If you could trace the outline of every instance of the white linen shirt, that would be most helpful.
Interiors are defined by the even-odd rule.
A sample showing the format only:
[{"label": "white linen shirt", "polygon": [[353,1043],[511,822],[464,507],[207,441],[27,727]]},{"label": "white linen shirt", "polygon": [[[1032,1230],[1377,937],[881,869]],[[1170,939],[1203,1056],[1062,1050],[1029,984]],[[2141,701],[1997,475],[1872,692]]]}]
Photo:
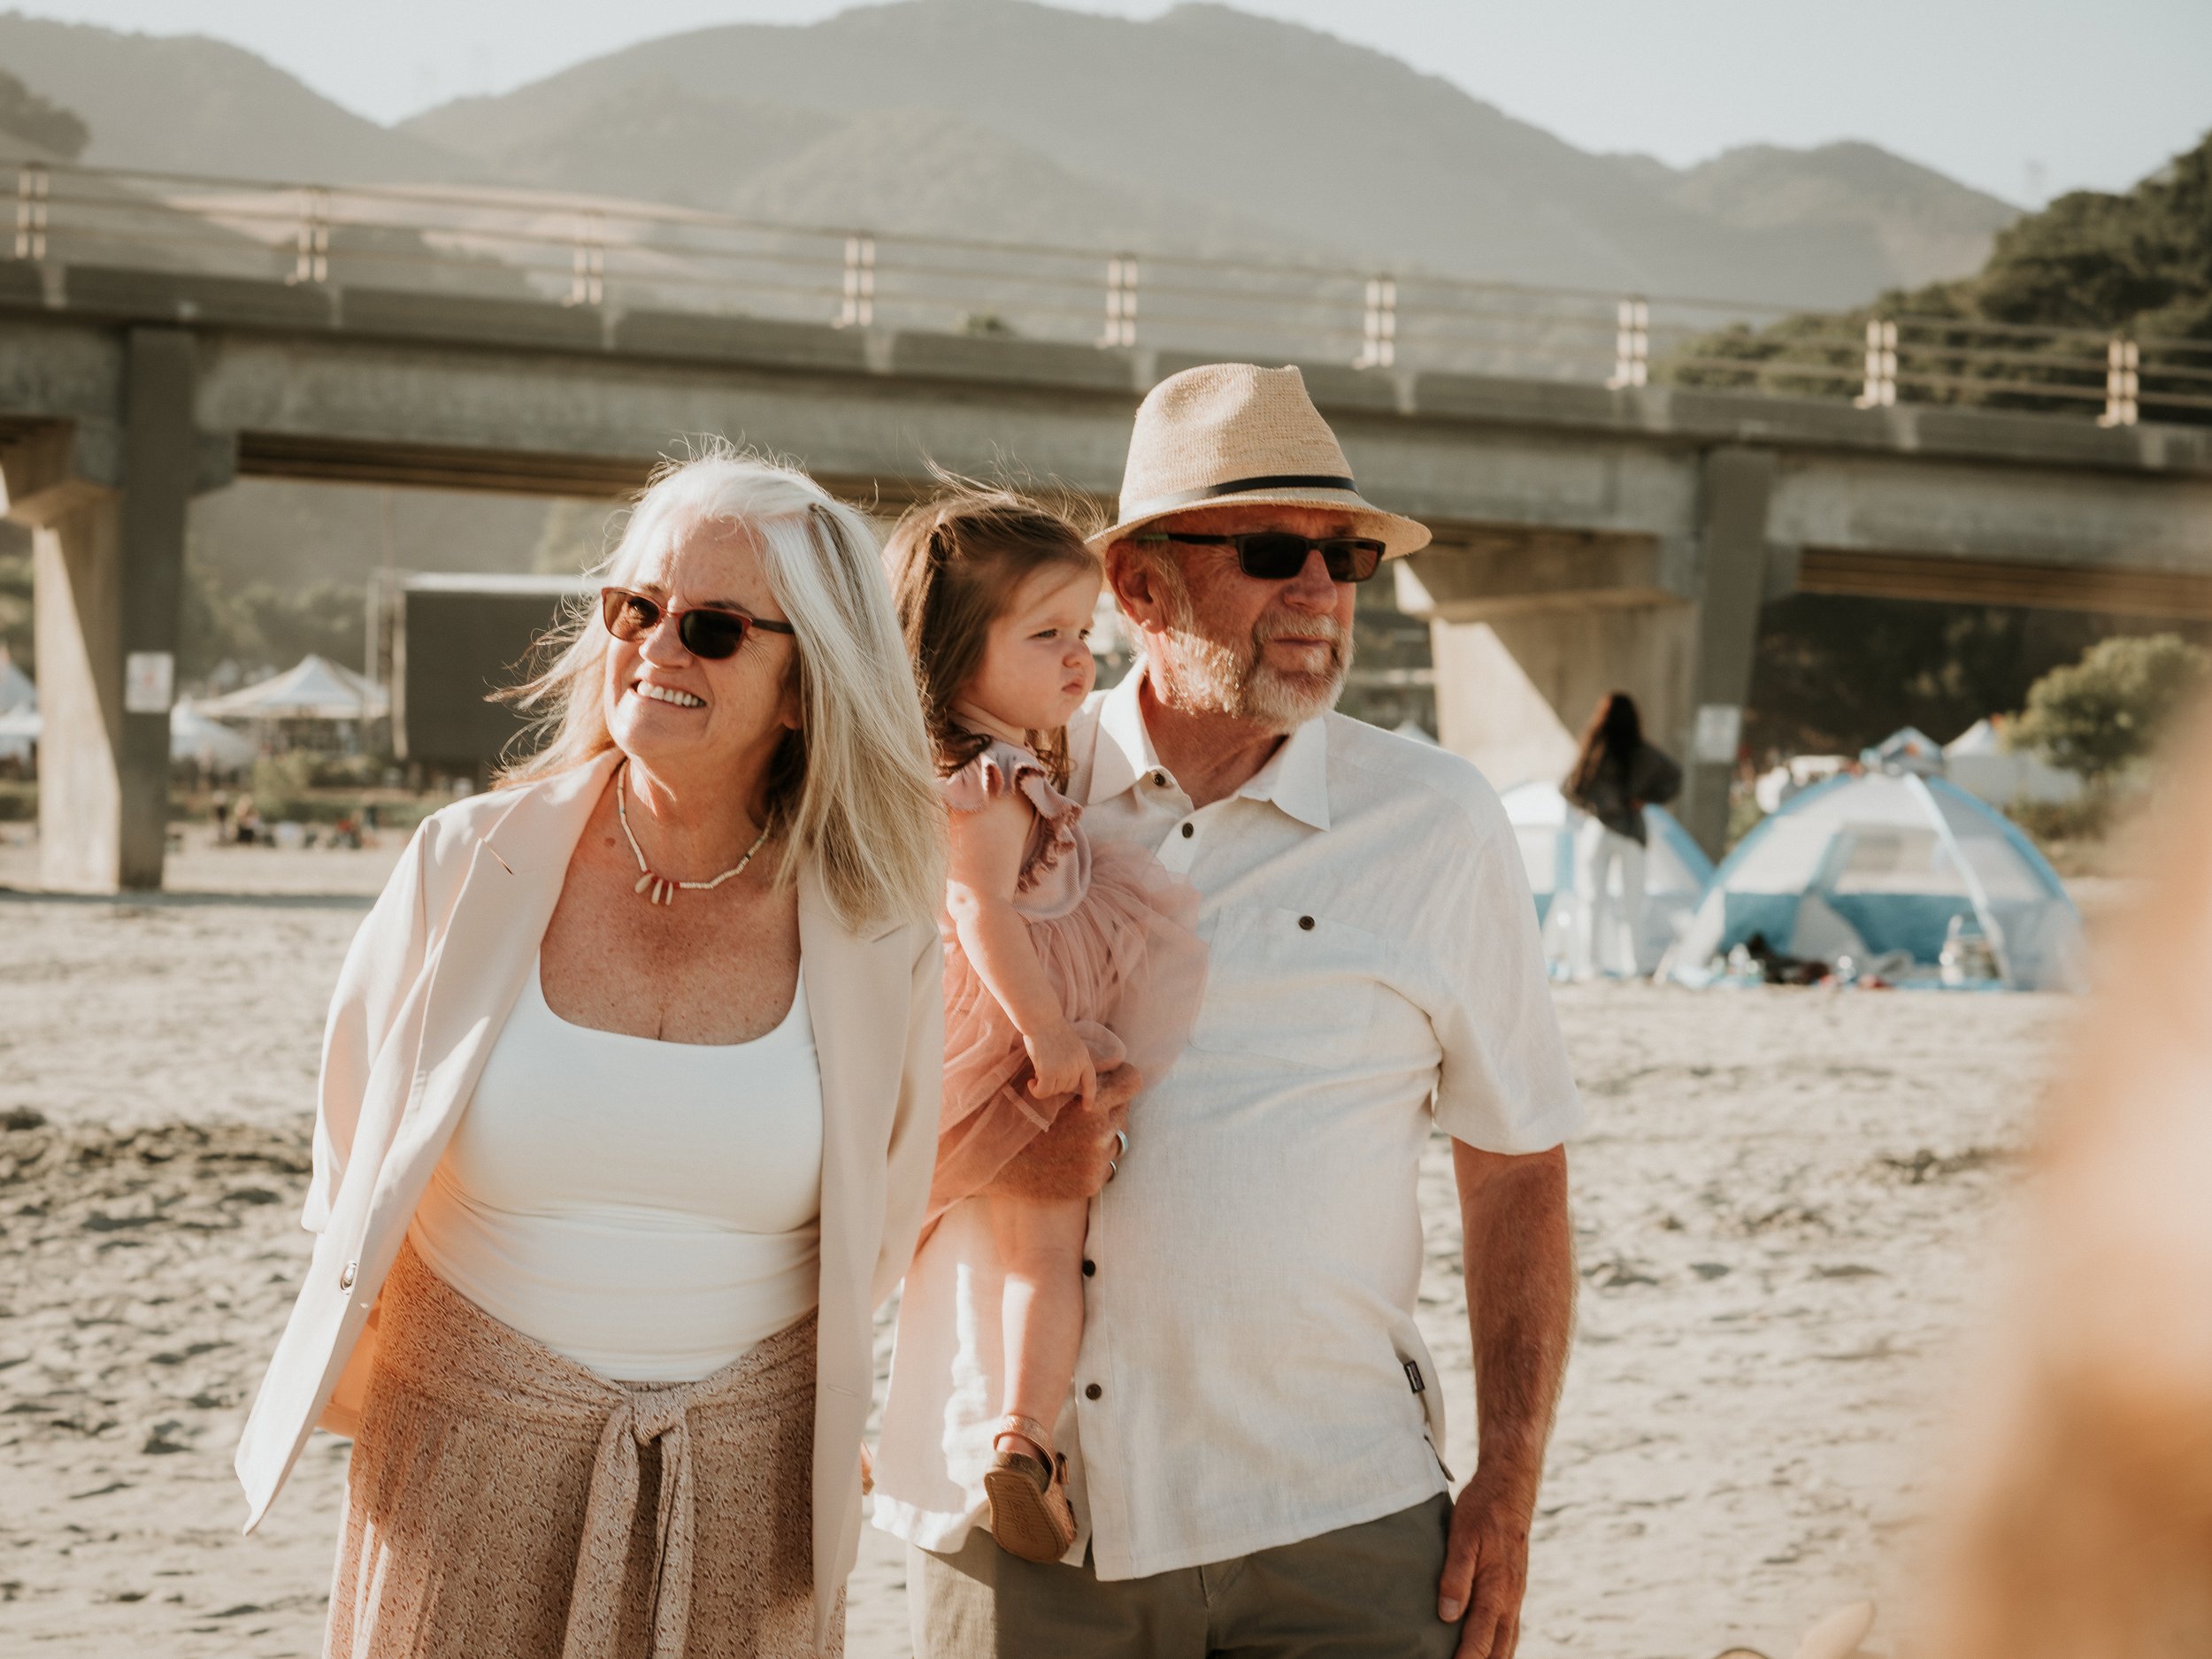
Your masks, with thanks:
[{"label": "white linen shirt", "polygon": [[[1133,1104],[1118,1176],[1093,1202],[1085,1263],[1086,1324],[1073,1386],[1056,1428],[1081,1530],[1066,1559],[1113,1581],[1226,1560],[1392,1514],[1446,1489],[1442,1389],[1414,1319],[1423,1254],[1417,1175],[1431,1125],[1487,1151],[1520,1155],[1552,1148],[1580,1126],[1580,1110],[1551,1002],[1531,896],[1514,834],[1495,795],[1465,760],[1333,713],[1306,723],[1236,795],[1198,810],[1155,757],[1137,695],[1141,666],[1112,692],[1092,697],[1068,732],[1088,833],[1142,842],[1199,889],[1209,978],[1188,1048]],[[927,1550],[956,1551],[985,1508],[981,1480],[1003,1394],[1000,1266],[981,1198],[949,1210],[908,1272],[876,1471],[875,1525]]]}]

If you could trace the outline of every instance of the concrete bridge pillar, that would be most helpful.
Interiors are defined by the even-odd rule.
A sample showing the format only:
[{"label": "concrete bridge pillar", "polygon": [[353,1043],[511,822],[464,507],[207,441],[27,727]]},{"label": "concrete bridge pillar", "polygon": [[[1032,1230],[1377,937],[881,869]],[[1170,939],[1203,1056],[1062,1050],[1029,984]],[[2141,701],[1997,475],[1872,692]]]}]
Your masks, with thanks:
[{"label": "concrete bridge pillar", "polygon": [[169,730],[187,510],[202,467],[194,411],[196,363],[193,335],[183,330],[141,327],[126,336],[118,423],[82,422],[46,430],[11,446],[0,459],[7,487],[7,513],[33,528],[37,678],[43,731],[40,749],[41,880],[51,889],[91,892],[159,888],[164,865],[169,762]]},{"label": "concrete bridge pillar", "polygon": [[1726,840],[1731,777],[1740,741],[1742,715],[1750,690],[1761,607],[1778,581],[1770,584],[1768,530],[1776,467],[1772,451],[1729,446],[1707,452],[1701,473],[1701,563],[1698,576],[1692,707],[1685,746],[1676,752],[1684,764],[1685,787],[1677,814],[1709,856],[1719,857]]},{"label": "concrete bridge pillar", "polygon": [[1397,567],[1400,605],[1432,622],[1440,741],[1475,761],[1501,789],[1531,780],[1558,780],[1571,766],[1579,731],[1605,692],[1624,689],[1637,699],[1648,735],[1684,764],[1685,789],[1673,810],[1704,848],[1717,856],[1726,835],[1730,775],[1749,688],[1760,605],[1786,584],[1786,563],[1767,542],[1775,459],[1770,452],[1733,446],[1709,450],[1701,459],[1696,529],[1692,536],[1558,533],[1525,527],[1478,531],[1465,545],[1440,544]]}]

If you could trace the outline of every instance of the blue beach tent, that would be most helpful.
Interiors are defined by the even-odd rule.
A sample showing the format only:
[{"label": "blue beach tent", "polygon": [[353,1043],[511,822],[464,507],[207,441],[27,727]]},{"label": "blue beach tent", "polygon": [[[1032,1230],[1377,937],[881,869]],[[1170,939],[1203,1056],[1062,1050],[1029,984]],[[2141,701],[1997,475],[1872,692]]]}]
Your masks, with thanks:
[{"label": "blue beach tent", "polygon": [[2059,878],[2034,847],[2001,813],[1941,778],[1903,772],[1839,777],[1798,795],[1754,829],[1723,864],[1667,965],[1691,976],[1756,933],[1787,955],[1830,962],[1847,953],[1861,963],[1895,951],[1909,952],[1915,964],[1934,967],[1956,918],[1987,938],[2003,985],[2015,989],[2073,989],[2079,986],[2080,922]]},{"label": "blue beach tent", "polygon": [[[1555,785],[1531,781],[1506,791],[1501,797],[1515,831],[1535,902],[1548,962],[1556,971],[1565,970],[1578,895],[1575,841],[1586,817],[1568,803]],[[1615,974],[1642,976],[1652,972],[1689,919],[1713,872],[1713,865],[1683,826],[1662,807],[1645,808],[1647,845],[1643,902],[1633,963],[1621,959],[1619,938],[1601,941],[1600,966]],[[1619,893],[1618,866],[1612,873],[1613,891]]]}]

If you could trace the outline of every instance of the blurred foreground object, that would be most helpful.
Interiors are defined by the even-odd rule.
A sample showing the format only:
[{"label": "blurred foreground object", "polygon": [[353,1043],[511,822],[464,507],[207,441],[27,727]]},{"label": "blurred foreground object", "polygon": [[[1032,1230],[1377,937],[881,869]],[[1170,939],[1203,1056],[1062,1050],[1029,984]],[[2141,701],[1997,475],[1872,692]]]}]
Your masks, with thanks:
[{"label": "blurred foreground object", "polygon": [[2043,1173],[2032,1194],[2001,1333],[1972,1397],[1927,1654],[1947,1659],[2146,1659],[2212,1653],[2212,710],[2201,710],[2166,762],[2169,795],[2146,832],[2142,895],[2099,941],[2098,987],[2049,1102]]}]

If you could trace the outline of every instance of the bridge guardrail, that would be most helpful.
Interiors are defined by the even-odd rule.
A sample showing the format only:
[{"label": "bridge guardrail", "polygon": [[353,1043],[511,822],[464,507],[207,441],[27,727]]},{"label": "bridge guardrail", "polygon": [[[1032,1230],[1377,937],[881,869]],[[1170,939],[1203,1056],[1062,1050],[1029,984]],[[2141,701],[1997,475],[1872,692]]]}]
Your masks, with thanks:
[{"label": "bridge guardrail", "polygon": [[19,168],[13,256],[17,260],[144,265],[288,280],[483,294],[598,307],[693,310],[842,325],[971,333],[1379,368],[1431,368],[1632,387],[1665,383],[1847,399],[1863,407],[1945,402],[2093,415],[2103,424],[2212,419],[2212,342],[1905,313],[1843,320],[1751,303],[1557,288],[1304,262],[1027,243],[764,222],[678,206],[506,188],[288,185],[53,165]]}]

